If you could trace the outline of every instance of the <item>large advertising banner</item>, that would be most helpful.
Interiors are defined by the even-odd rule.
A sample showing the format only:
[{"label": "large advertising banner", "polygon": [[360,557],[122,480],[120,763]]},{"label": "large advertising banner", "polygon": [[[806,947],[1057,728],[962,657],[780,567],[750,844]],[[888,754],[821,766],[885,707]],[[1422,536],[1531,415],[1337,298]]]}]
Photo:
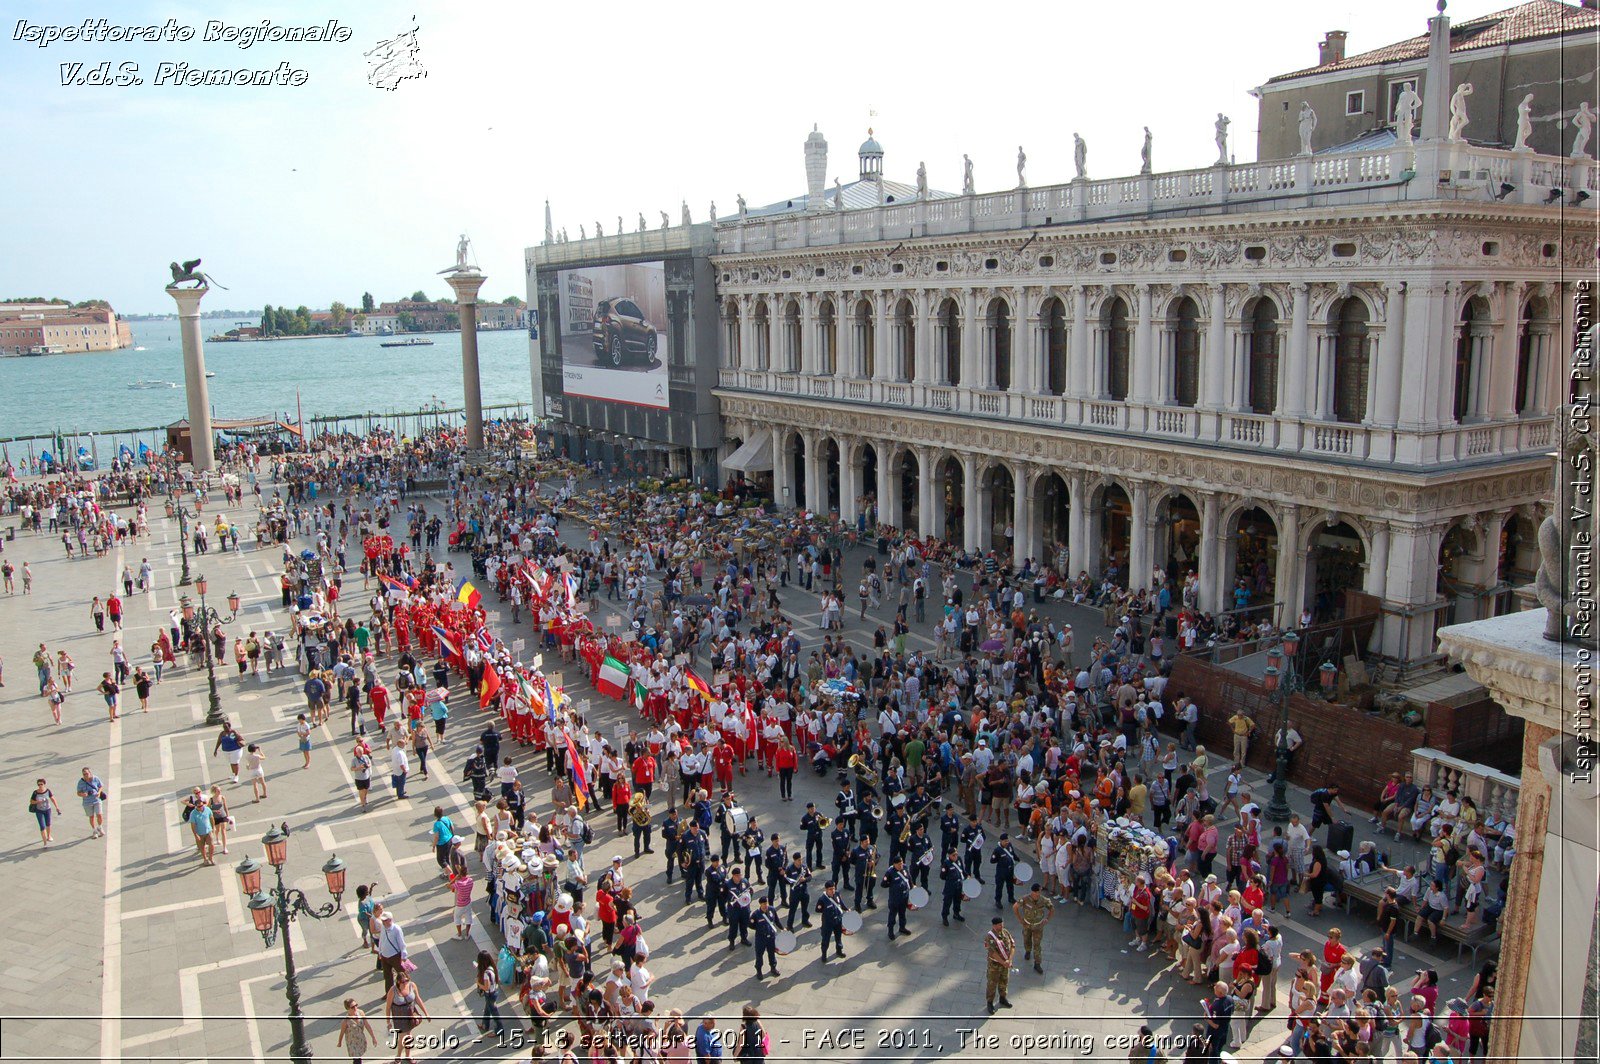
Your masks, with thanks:
[{"label": "large advertising banner", "polygon": [[652,262],[562,270],[558,274],[560,321],[553,326],[558,329],[565,394],[659,409],[668,409],[667,328],[664,263]]}]

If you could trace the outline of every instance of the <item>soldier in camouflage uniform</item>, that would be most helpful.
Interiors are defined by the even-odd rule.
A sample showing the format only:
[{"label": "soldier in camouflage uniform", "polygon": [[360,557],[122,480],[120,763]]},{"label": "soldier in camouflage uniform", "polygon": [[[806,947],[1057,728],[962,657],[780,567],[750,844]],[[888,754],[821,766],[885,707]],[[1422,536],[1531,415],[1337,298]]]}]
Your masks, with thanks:
[{"label": "soldier in camouflage uniform", "polygon": [[1008,985],[1015,945],[1015,940],[1005,928],[1001,917],[997,916],[992,919],[991,931],[985,935],[986,969],[986,985],[985,994],[987,1011],[992,1015],[996,1010],[996,998],[1001,1009],[1013,1007],[1007,996]]},{"label": "soldier in camouflage uniform", "polygon": [[1045,926],[1053,916],[1053,904],[1043,892],[1041,884],[1035,883],[1028,894],[1020,901],[1013,904],[1013,909],[1022,924],[1025,959],[1032,958],[1035,972],[1042,973],[1042,941]]}]

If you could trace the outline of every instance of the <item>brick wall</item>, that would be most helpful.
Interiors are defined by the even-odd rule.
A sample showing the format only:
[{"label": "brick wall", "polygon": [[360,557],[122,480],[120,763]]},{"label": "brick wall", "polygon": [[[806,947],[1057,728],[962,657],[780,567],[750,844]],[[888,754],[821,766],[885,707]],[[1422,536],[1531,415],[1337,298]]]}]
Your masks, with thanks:
[{"label": "brick wall", "polygon": [[1506,712],[1504,708],[1485,694],[1480,698],[1460,706],[1431,701],[1424,712],[1428,745],[1463,760],[1480,762],[1513,775],[1520,775],[1524,720]]},{"label": "brick wall", "polygon": [[[1338,782],[1346,805],[1370,808],[1376,801],[1391,771],[1410,771],[1412,750],[1424,745],[1424,730],[1396,724],[1347,707],[1297,695],[1291,697],[1289,717],[1306,742],[1294,759],[1290,782],[1310,789]],[[1259,680],[1183,655],[1175,662],[1167,690],[1169,706],[1184,694],[1194,699],[1200,707],[1198,739],[1219,757],[1230,757],[1232,732],[1227,719],[1241,708],[1258,723],[1247,754],[1248,766],[1270,773],[1276,761],[1272,741],[1278,726],[1278,712]]]}]

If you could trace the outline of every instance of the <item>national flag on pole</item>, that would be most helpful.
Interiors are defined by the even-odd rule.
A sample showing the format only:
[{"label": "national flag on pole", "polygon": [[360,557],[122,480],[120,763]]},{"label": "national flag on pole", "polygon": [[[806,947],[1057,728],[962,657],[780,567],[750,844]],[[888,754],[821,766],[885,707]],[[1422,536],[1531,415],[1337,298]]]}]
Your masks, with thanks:
[{"label": "national flag on pole", "polygon": [[707,684],[690,669],[685,669],[685,681],[692,691],[704,700],[709,701],[713,699],[711,690]]},{"label": "national flag on pole", "polygon": [[475,609],[480,605],[482,597],[474,585],[468,579],[464,578],[457,585],[455,599],[470,609]]},{"label": "national flag on pole", "polygon": [[495,639],[485,626],[477,630],[473,635],[473,639],[482,652],[487,653],[493,649]]},{"label": "national flag on pole", "polygon": [[613,657],[607,656],[600,666],[595,683],[596,691],[614,699],[623,699],[627,688],[629,673],[628,666]]},{"label": "national flag on pole", "polygon": [[571,573],[567,573],[563,577],[568,607],[571,611],[576,609],[579,586],[578,577]]},{"label": "national flag on pole", "polygon": [[548,678],[542,675],[540,679],[544,692],[548,718],[552,726],[557,722],[557,701],[549,683]]},{"label": "national flag on pole", "polygon": [[480,708],[486,708],[502,687],[502,682],[498,673],[492,663],[486,663],[480,691]]},{"label": "national flag on pole", "polygon": [[631,701],[635,708],[642,710],[644,707],[649,694],[649,688],[642,678],[643,674],[642,670],[636,669],[632,677],[631,696]]},{"label": "national flag on pole", "polygon": [[460,651],[447,630],[440,625],[434,625],[430,628],[440,644],[441,650],[451,657],[460,657]]},{"label": "national flag on pole", "polygon": [[570,735],[563,733],[563,737],[568,753],[570,771],[574,780],[580,809],[584,808],[587,803],[589,789],[581,759]]},{"label": "national flag on pole", "polygon": [[385,574],[379,574],[380,583],[389,591],[392,597],[405,598],[413,588],[413,582],[409,577],[402,580]]}]

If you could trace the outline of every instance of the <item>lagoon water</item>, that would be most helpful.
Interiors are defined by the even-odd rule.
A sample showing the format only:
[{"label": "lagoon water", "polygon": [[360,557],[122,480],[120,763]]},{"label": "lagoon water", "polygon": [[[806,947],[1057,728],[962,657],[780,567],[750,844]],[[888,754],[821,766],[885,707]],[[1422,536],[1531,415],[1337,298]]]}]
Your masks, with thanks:
[{"label": "lagoon water", "polygon": [[[433,346],[383,349],[381,337],[339,337],[205,345],[206,368],[217,375],[207,382],[215,418],[295,415],[298,388],[304,416],[418,411],[437,397],[449,408],[463,405],[459,337],[455,333],[432,333]],[[187,415],[177,319],[131,322],[136,350],[0,359],[0,438],[108,432],[168,424]],[[478,345],[484,405],[530,402],[532,391],[528,333],[523,329],[480,331]],[[173,381],[177,389],[134,390],[128,385],[141,380]],[[206,336],[234,326],[232,319],[203,319],[202,329]]]}]

